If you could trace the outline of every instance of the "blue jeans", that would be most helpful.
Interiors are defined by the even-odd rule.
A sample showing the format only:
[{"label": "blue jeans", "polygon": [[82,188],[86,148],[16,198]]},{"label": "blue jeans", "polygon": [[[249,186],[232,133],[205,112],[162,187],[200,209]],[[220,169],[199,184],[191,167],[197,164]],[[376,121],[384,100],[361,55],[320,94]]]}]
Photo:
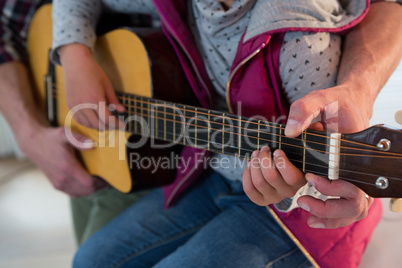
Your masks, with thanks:
[{"label": "blue jeans", "polygon": [[228,181],[215,172],[209,170],[179,199],[175,205],[168,209],[164,209],[162,192],[159,188],[136,202],[89,239],[79,248],[73,262],[74,267],[170,267],[292,267],[313,267],[303,254],[285,233],[268,212],[265,207],[258,206],[251,202],[243,192],[241,182]]}]

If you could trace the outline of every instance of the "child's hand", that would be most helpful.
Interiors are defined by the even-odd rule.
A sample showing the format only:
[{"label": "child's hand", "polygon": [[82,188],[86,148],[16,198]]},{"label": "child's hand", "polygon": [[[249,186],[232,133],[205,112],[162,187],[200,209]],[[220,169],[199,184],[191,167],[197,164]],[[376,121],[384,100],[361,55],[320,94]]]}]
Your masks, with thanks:
[{"label": "child's hand", "polygon": [[280,150],[276,150],[273,154],[274,158],[272,159],[270,150],[267,146],[263,146],[260,151],[254,151],[248,164],[243,173],[243,187],[245,192],[251,201],[261,206],[278,203],[284,199],[287,198],[293,197],[300,188],[306,184],[306,181],[303,173],[292,164],[287,158],[284,152]]},{"label": "child's hand", "polygon": [[73,117],[79,123],[85,126],[101,130],[105,129],[124,128],[124,123],[118,120],[114,117],[109,109],[109,105],[113,105],[113,108],[118,112],[124,112],[124,106],[119,103],[112,86],[108,78],[100,66],[94,59],[89,48],[81,44],[71,44],[59,48],[60,58],[63,68],[65,84],[66,99],[70,110],[74,109]]}]

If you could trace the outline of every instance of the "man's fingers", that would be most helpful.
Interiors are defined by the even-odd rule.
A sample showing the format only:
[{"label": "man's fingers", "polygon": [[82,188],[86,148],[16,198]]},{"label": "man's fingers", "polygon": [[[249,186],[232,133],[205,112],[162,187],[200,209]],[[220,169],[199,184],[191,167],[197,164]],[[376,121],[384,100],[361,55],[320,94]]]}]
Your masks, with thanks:
[{"label": "man's fingers", "polygon": [[295,101],[291,106],[285,130],[285,135],[288,137],[295,137],[301,134],[302,131],[308,128],[314,118],[316,118],[325,108],[328,102],[327,98],[322,89],[311,93],[300,99]]},{"label": "man's fingers", "polygon": [[105,89],[106,96],[106,100],[109,105],[113,105],[113,107],[117,112],[121,113],[125,111],[125,107],[121,104],[120,103],[113,89],[110,84],[110,87],[107,87],[106,91]]},{"label": "man's fingers", "polygon": [[[346,226],[355,222],[364,219],[368,215],[368,211],[370,207],[374,201],[373,198],[365,199],[367,198],[361,198],[357,200],[357,204],[361,204],[357,206],[355,202],[350,202],[344,206],[341,203],[337,204],[339,200],[329,200],[332,204],[330,205],[336,208],[332,210],[329,206],[326,212],[322,211],[321,213],[313,213],[316,209],[315,205],[311,205],[312,214],[309,218],[307,222],[310,227],[317,228],[323,228],[330,229],[342,227]],[[345,213],[345,207],[352,208],[356,209],[351,209],[350,213]],[[317,216],[316,214],[322,214],[321,216]],[[342,205],[344,207],[338,207]],[[354,210],[355,214],[352,214]],[[338,214],[338,217],[335,215]]]},{"label": "man's fingers", "polygon": [[[330,198],[325,201],[309,196],[301,196],[297,201],[300,207],[312,214],[308,221],[309,225],[314,228],[334,228],[341,227],[362,219],[366,217],[370,206],[373,202],[372,198],[367,199],[365,193],[355,186],[345,181],[339,180],[332,181],[326,178],[311,174],[307,174],[306,177],[309,183],[315,186],[318,191],[327,196],[338,196],[341,198]],[[344,210],[346,206],[348,209]]]},{"label": "man's fingers", "polygon": [[97,146],[96,142],[95,142],[89,138],[74,132],[71,132],[72,135],[66,135],[66,142],[67,142],[73,147],[76,149],[81,151],[88,150],[95,148]]},{"label": "man's fingers", "polygon": [[312,123],[309,127],[309,129],[320,131],[324,131],[325,129],[325,127],[323,123],[321,122],[316,122]]},{"label": "man's fingers", "polygon": [[314,228],[318,228],[333,229],[346,226],[356,221],[351,218],[347,218],[327,219],[323,219],[313,215],[308,218],[307,223],[310,227]]},{"label": "man's fingers", "polygon": [[[308,211],[313,215],[322,219],[354,218],[353,219],[364,217],[362,215],[368,207],[368,203],[366,199],[358,200],[350,200],[341,198],[339,199],[329,199],[325,201],[309,196],[301,196],[297,201],[300,207]],[[348,207],[347,211],[344,207]]]},{"label": "man's fingers", "polygon": [[83,110],[76,113],[77,122],[87,127],[95,129],[103,130],[105,129],[105,125],[103,121],[99,120],[97,111],[90,109],[83,109]]},{"label": "man's fingers", "polygon": [[81,165],[77,160],[73,159],[71,163],[72,166],[74,167],[70,173],[68,174],[72,180],[77,182],[78,183],[83,187],[91,191],[95,190],[94,183],[94,178],[88,174],[88,173]]},{"label": "man's fingers", "polygon": [[[126,110],[124,106],[120,103],[112,87],[109,82],[109,86],[108,86],[105,91],[106,95],[106,101],[109,105],[108,108],[108,116],[112,116],[110,110],[113,111],[117,111],[118,113],[122,113]],[[113,128],[125,129],[125,123],[119,120],[115,117],[109,117],[109,119],[107,122],[108,125],[112,124],[112,119],[113,121]]]},{"label": "man's fingers", "polygon": [[327,196],[340,196],[347,199],[353,198],[357,198],[365,195],[366,194],[354,185],[346,181],[342,180],[331,180],[311,173],[307,173],[305,177],[310,184],[314,186],[321,193]]},{"label": "man's fingers", "polygon": [[[108,105],[107,107],[105,103],[103,103],[98,112],[100,125],[105,127],[102,129],[106,129],[111,130],[118,128],[121,129],[125,129],[125,123],[117,119],[111,112]],[[117,110],[116,106],[114,104],[110,107]]]}]

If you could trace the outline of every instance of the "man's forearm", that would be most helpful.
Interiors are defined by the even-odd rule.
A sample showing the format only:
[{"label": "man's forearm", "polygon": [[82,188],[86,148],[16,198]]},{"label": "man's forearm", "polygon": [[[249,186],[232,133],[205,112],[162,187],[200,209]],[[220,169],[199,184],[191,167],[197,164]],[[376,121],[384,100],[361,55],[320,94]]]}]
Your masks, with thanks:
[{"label": "man's forearm", "polygon": [[38,116],[38,111],[35,105],[33,97],[32,90],[25,65],[18,61],[12,61],[0,65],[0,97],[0,110],[10,124],[13,131],[16,136],[20,146],[23,146],[22,142],[35,133],[32,132],[40,126],[40,120]]},{"label": "man's forearm", "polygon": [[401,21],[402,13],[402,5],[395,3],[378,2],[372,5],[368,14],[360,24],[351,30],[347,35],[344,42],[343,53],[340,69],[338,75],[338,85],[347,82],[354,83],[361,86],[361,92],[357,92],[369,104],[365,112],[368,113],[368,118],[370,118],[372,113],[372,106],[377,95],[397,66],[402,56],[402,25]]}]

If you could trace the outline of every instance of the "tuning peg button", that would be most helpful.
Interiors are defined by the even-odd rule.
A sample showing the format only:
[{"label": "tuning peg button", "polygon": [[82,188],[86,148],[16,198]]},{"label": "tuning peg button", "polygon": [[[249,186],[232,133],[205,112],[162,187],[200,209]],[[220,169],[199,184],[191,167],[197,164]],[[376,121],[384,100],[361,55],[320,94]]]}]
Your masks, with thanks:
[{"label": "tuning peg button", "polygon": [[395,119],[398,124],[402,125],[402,110],[398,110],[400,111],[397,111],[395,115]]}]

